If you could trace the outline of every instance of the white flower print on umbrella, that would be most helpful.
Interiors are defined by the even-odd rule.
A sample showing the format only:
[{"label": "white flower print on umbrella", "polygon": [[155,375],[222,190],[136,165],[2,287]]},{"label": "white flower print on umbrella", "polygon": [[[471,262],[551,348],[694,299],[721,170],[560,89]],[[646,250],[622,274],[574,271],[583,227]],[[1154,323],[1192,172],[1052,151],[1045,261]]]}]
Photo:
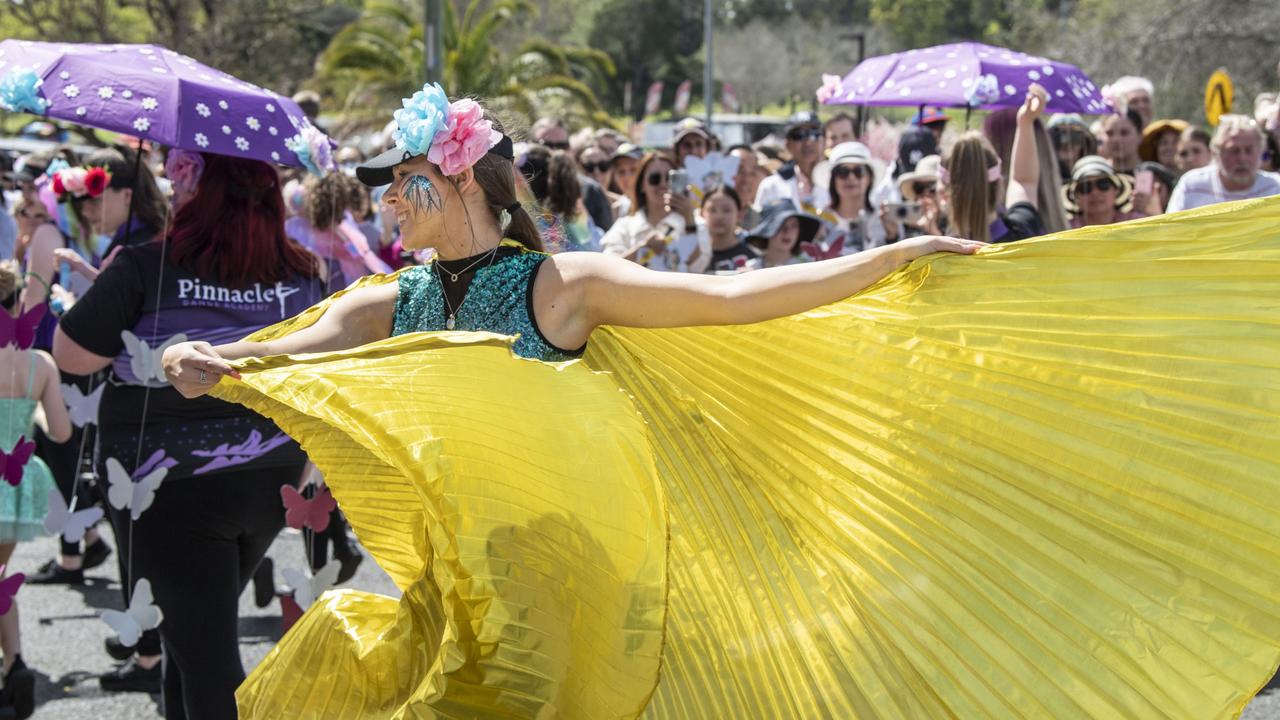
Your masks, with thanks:
[{"label": "white flower print on umbrella", "polygon": [[62,91],[67,98],[75,98],[79,95],[80,91],[79,87],[74,84],[69,84],[64,87]]},{"label": "white flower print on umbrella", "polygon": [[111,99],[114,95],[114,91],[112,87],[108,86],[103,86],[98,89],[98,95],[102,100]]},{"label": "white flower print on umbrella", "polygon": [[151,111],[155,110],[158,106],[158,102],[156,98],[152,97],[146,97],[141,102],[141,106],[144,110]]},{"label": "white flower print on umbrella", "polygon": [[208,147],[209,141],[207,137],[204,133],[196,133],[194,137],[194,141],[199,147],[203,149]]},{"label": "white flower print on umbrella", "polygon": [[210,108],[204,103],[197,103],[195,107],[197,113],[205,118],[209,117],[211,113]]},{"label": "white flower print on umbrella", "polygon": [[250,144],[247,139],[242,136],[237,136],[234,141],[236,146],[240,151],[244,152],[249,150]]},{"label": "white flower print on umbrella", "polygon": [[148,118],[138,118],[134,120],[133,127],[139,132],[144,132],[149,129],[151,122]]},{"label": "white flower print on umbrella", "polygon": [[256,131],[260,129],[261,125],[259,120],[253,116],[249,116],[245,121],[247,126],[252,130]]}]

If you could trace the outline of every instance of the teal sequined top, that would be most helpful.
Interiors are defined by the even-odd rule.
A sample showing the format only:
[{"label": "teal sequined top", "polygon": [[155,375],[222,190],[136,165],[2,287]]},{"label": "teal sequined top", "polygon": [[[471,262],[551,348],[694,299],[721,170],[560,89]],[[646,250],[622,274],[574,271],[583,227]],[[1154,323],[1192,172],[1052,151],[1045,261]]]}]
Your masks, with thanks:
[{"label": "teal sequined top", "polygon": [[[474,273],[460,303],[454,305],[455,331],[481,331],[518,336],[512,350],[521,357],[551,362],[564,361],[580,357],[585,349],[567,350],[553,346],[541,333],[534,318],[532,292],[537,269],[549,255],[526,250],[508,251],[505,243],[490,265],[482,264]],[[447,314],[446,303],[439,277],[431,264],[406,269],[398,276],[398,294],[394,314],[392,334],[399,335],[413,332],[446,330]]]}]

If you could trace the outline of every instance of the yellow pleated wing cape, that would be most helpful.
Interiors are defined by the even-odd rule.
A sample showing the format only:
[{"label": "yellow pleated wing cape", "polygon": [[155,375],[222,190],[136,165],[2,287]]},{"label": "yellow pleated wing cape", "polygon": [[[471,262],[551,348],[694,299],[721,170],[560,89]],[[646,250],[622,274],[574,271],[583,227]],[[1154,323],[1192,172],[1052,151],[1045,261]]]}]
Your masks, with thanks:
[{"label": "yellow pleated wing cape", "polygon": [[[976,257],[937,255],[919,260],[855,297],[808,313],[750,326],[649,331],[606,328],[595,333],[585,361],[551,365],[512,357],[506,337],[461,333],[404,335],[347,352],[247,361],[241,382],[223,382],[215,392],[276,419],[316,461],[361,540],[405,593],[399,601],[349,590],[327,593],[294,627],[237,693],[244,718],[1126,718],[1215,718],[1236,716],[1280,661],[1280,200],[1253,201],[989,248]],[[278,337],[315,320],[324,305],[255,337]]]}]

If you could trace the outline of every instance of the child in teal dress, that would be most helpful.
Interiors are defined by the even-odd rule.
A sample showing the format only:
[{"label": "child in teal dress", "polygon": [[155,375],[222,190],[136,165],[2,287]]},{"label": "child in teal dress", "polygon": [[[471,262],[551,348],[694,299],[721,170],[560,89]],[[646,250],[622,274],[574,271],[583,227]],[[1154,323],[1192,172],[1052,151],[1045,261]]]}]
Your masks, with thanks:
[{"label": "child in teal dress", "polygon": [[[29,440],[33,437],[33,424],[38,421],[47,435],[56,442],[65,442],[71,435],[71,425],[60,389],[58,372],[51,356],[43,351],[19,349],[6,343],[0,350],[0,452],[10,453],[22,436]],[[49,490],[56,488],[50,470],[40,458],[32,455],[23,468],[22,480],[15,486],[0,480],[0,565],[7,565],[18,542],[28,540],[44,532],[43,525],[48,508]],[[0,648],[3,652],[4,683],[0,696],[0,708],[11,705],[19,718],[28,717],[34,709],[34,673],[22,662],[18,607],[16,597],[10,610],[0,617]],[[12,314],[17,296],[18,266],[12,261],[0,262],[0,307]],[[37,418],[37,407],[43,411]]]}]

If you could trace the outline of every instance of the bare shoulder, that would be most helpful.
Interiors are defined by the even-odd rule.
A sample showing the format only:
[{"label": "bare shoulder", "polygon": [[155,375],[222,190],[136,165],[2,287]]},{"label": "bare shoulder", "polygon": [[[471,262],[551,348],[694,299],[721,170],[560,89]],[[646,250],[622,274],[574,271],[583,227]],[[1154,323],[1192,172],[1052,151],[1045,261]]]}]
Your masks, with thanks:
[{"label": "bare shoulder", "polygon": [[43,387],[43,383],[47,382],[58,383],[60,379],[60,374],[55,362],[51,355],[47,352],[43,350],[33,350],[31,351],[36,367],[36,374],[41,383],[38,387]]},{"label": "bare shoulder", "polygon": [[643,268],[628,260],[615,256],[597,252],[579,251],[552,255],[544,265],[549,265],[553,270],[553,274],[566,283],[613,276],[620,272]]}]

